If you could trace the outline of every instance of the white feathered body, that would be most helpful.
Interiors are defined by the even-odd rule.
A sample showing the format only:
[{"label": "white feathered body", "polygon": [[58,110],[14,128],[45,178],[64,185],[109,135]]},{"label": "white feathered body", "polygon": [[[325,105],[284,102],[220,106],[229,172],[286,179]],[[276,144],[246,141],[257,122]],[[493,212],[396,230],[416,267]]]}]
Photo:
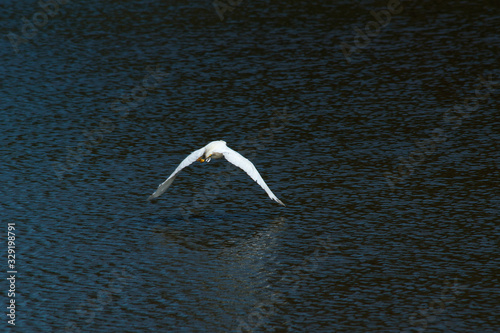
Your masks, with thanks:
[{"label": "white feathered body", "polygon": [[209,162],[213,158],[215,159],[225,157],[230,162],[243,170],[255,181],[263,188],[271,199],[277,202],[281,205],[285,206],[272,192],[267,185],[251,161],[250,161],[237,152],[228,147],[227,146],[225,141],[220,140],[211,142],[204,147],[193,152],[185,158],[175,170],[163,183],[159,185],[157,190],[147,199],[150,200],[154,199],[166,191],[167,188],[171,185],[175,178],[181,170],[196,161],[205,162]]}]

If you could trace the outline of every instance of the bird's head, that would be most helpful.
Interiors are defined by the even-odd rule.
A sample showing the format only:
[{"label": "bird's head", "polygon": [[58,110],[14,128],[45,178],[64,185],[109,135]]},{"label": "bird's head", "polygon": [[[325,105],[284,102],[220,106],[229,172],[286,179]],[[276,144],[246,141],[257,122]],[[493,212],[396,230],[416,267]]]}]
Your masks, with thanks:
[{"label": "bird's head", "polygon": [[208,162],[206,163],[210,162],[211,158],[211,155],[208,155],[210,156],[204,158],[203,154],[202,156],[197,159],[198,162]]}]

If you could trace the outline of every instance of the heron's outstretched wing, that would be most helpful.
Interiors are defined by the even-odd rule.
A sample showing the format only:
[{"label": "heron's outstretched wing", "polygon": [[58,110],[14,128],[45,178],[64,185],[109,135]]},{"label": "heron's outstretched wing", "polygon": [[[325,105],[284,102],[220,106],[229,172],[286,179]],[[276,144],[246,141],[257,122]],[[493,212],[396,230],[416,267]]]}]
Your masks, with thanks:
[{"label": "heron's outstretched wing", "polygon": [[226,159],[231,163],[235,165],[243,170],[255,181],[263,188],[271,199],[275,201],[281,205],[285,206],[285,204],[278,199],[269,188],[255,167],[252,162],[237,152],[226,146],[225,147],[215,151],[223,154]]},{"label": "heron's outstretched wing", "polygon": [[164,182],[159,185],[157,190],[147,199],[151,200],[159,196],[167,190],[167,188],[171,185],[175,178],[182,169],[188,166],[197,160],[198,158],[202,156],[205,150],[205,147],[197,150],[193,152],[185,158],[175,170]]}]

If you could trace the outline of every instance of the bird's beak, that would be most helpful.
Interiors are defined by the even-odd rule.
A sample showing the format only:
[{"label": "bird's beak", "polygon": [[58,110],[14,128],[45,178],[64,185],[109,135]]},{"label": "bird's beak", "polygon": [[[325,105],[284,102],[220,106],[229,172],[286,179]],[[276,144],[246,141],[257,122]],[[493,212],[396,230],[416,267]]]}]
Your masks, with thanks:
[{"label": "bird's beak", "polygon": [[201,157],[200,156],[197,160],[197,161],[202,162],[206,161]]}]

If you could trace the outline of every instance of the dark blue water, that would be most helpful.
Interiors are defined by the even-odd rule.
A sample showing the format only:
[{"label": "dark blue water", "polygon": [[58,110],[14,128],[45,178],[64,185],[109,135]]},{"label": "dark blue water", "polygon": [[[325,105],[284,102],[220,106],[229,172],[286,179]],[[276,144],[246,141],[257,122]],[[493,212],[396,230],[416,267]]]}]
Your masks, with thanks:
[{"label": "dark blue water", "polygon": [[[13,332],[495,332],[500,328],[499,261],[500,69],[500,7],[494,1],[383,1],[291,1],[286,3],[233,1],[233,8],[215,8],[210,1],[65,1],[42,9],[35,0],[0,3],[1,60],[0,109],[0,186],[3,247],[2,326]],[[273,192],[288,206],[277,206],[243,171],[231,167],[225,159],[190,166],[155,203],[145,200],[188,154],[214,140],[223,140],[252,160]],[[8,273],[8,223],[15,223],[15,273]],[[15,275],[15,296],[9,296],[7,277]],[[15,301],[15,321],[7,316],[11,300]]]}]

